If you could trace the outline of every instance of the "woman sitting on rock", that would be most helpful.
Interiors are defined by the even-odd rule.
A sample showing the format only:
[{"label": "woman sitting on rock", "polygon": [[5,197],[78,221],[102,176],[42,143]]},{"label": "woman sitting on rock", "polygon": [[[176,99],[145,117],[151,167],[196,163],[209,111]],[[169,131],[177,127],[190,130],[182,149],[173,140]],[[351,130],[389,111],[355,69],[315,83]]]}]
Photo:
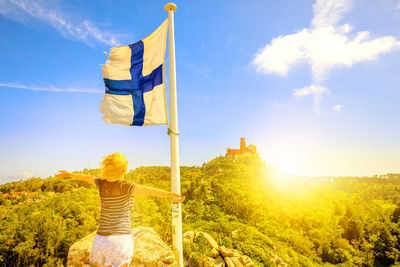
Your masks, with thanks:
[{"label": "woman sitting on rock", "polygon": [[101,200],[101,209],[99,225],[91,250],[89,257],[90,261],[97,267],[125,267],[129,266],[133,256],[133,238],[131,230],[130,212],[133,204],[133,195],[150,195],[167,198],[171,198],[176,203],[183,202],[185,198],[176,193],[168,192],[145,186],[129,182],[124,180],[127,169],[128,163],[124,155],[120,153],[115,153],[105,157],[101,164],[101,178],[62,171],[54,177],[63,178],[71,177],[78,180],[85,181],[98,187]]}]

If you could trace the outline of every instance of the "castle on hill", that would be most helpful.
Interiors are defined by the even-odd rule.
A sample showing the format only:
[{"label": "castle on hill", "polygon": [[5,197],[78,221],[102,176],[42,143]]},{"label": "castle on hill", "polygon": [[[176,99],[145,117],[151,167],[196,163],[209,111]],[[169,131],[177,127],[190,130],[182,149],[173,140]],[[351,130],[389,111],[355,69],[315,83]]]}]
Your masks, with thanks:
[{"label": "castle on hill", "polygon": [[229,157],[230,156],[249,155],[258,155],[256,146],[252,145],[252,144],[247,147],[246,148],[245,138],[243,137],[241,138],[240,139],[240,148],[238,149],[232,149],[228,147],[227,150],[227,152],[225,156]]}]

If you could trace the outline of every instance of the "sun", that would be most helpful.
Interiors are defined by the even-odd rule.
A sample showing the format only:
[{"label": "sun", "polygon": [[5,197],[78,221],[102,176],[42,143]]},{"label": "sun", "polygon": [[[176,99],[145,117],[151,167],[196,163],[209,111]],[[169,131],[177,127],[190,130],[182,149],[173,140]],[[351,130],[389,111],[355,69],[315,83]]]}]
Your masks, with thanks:
[{"label": "sun", "polygon": [[298,193],[302,194],[306,192],[305,188],[304,177],[297,174],[298,166],[288,161],[287,162],[278,164],[273,164],[269,165],[266,172],[269,182],[269,186],[270,186],[280,192],[286,194],[290,194],[297,195]]}]

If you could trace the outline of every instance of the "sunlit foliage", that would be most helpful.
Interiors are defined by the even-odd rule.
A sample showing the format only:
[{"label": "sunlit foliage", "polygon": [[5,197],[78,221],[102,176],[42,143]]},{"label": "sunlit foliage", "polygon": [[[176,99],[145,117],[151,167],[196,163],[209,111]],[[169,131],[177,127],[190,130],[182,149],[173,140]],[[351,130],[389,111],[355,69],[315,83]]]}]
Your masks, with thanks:
[{"label": "sunlit foliage", "polygon": [[[247,156],[235,158],[219,157],[197,167],[181,167],[181,182],[182,194],[187,196],[182,208],[184,230],[202,230],[214,237],[220,245],[237,249],[249,256],[260,266],[274,266],[269,253],[277,255],[291,266],[314,266],[344,264],[356,266],[388,266],[400,263],[400,175],[392,174],[370,177],[310,178],[293,178],[284,188],[275,186],[274,178],[268,166],[257,157]],[[98,193],[95,187],[81,182],[51,178],[45,179],[33,178],[28,180],[0,185],[0,266],[50,266],[65,265],[69,246],[97,228],[100,205]],[[133,226],[152,226],[167,243],[171,244],[171,200],[152,197],[135,196],[135,211],[132,215]],[[166,190],[170,190],[170,171],[168,167],[139,167],[126,175],[128,180]],[[185,245],[185,253],[193,262],[208,254],[200,238],[191,246]],[[11,197],[10,192],[39,192],[32,196]],[[86,174],[99,175],[99,169],[82,171]]]}]

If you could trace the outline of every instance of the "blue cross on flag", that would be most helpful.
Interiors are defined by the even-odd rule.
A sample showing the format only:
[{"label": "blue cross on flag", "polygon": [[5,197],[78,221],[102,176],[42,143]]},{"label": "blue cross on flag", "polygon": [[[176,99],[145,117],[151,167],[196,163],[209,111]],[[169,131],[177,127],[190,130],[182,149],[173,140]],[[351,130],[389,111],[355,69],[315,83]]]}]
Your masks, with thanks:
[{"label": "blue cross on flag", "polygon": [[141,40],[128,46],[113,47],[110,51],[109,60],[102,67],[105,86],[105,93],[100,110],[104,114],[103,120],[109,123],[115,123],[133,126],[141,126],[163,124],[168,124],[168,120],[166,100],[164,72],[164,63],[168,25],[168,20],[165,20],[152,34]]}]

